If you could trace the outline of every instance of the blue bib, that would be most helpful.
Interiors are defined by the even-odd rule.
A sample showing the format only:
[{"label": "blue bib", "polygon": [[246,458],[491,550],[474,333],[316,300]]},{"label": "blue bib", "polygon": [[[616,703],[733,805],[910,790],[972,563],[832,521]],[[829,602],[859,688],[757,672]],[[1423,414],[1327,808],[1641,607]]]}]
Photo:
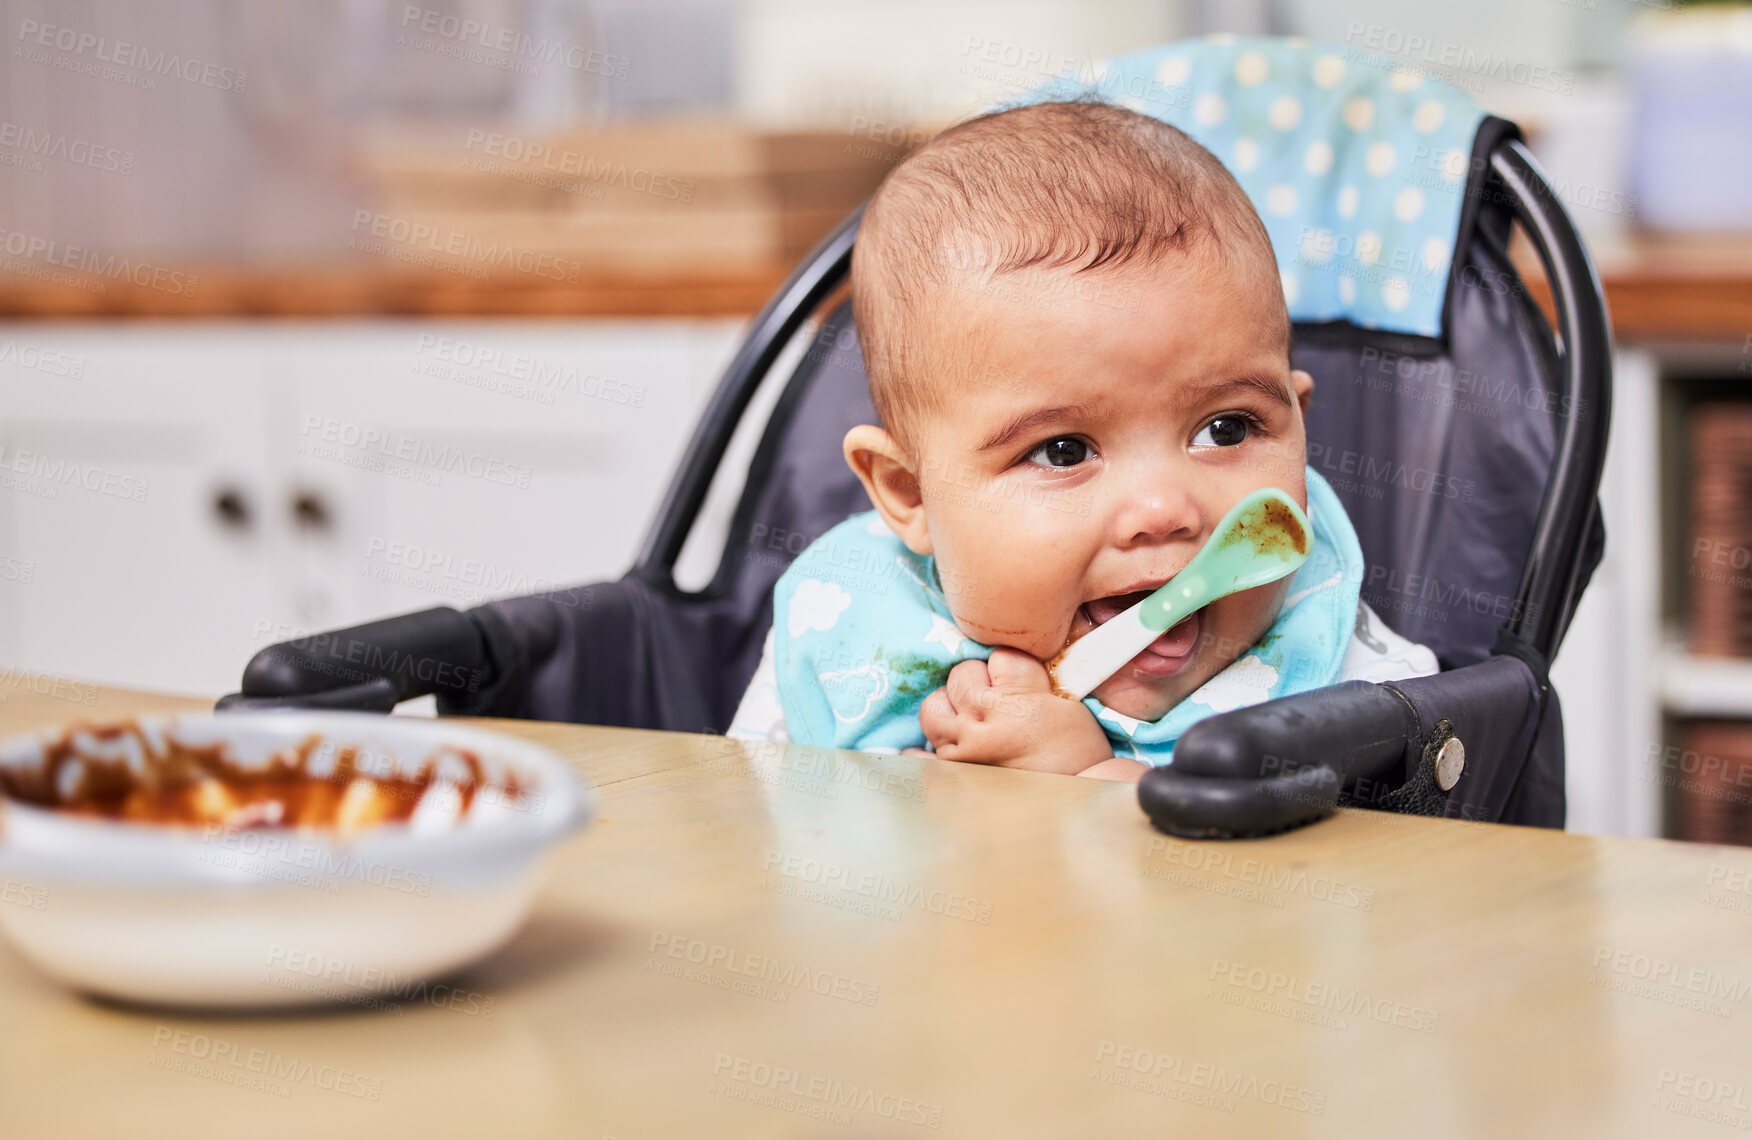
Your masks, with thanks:
[{"label": "blue bib", "polygon": [[[779,699],[791,741],[807,745],[883,751],[928,746],[917,717],[920,705],[960,660],[989,658],[993,647],[965,637],[951,618],[933,556],[914,555],[873,510],[846,519],[802,552],[777,582],[774,595],[773,656]],[[1140,721],[1106,708],[1092,696],[1084,699],[1118,755],[1158,766],[1171,762],[1173,744],[1189,725],[1214,714],[1336,683],[1355,627],[1364,568],[1359,542],[1341,503],[1320,474],[1306,469],[1308,512],[1314,535],[1313,551],[1296,573],[1279,615],[1261,640],[1154,723]]]}]

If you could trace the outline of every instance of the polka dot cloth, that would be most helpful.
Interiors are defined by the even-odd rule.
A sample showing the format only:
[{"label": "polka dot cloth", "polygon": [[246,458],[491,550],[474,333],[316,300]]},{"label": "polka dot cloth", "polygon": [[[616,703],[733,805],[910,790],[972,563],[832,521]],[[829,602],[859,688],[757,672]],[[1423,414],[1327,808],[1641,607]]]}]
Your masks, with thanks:
[{"label": "polka dot cloth", "polygon": [[1290,39],[1223,37],[1174,43],[1107,61],[1088,74],[1055,79],[1023,100],[1027,103],[1096,96],[1162,119],[1185,131],[1225,163],[1258,207],[1275,248],[1291,318],[1300,322],[1347,320],[1360,326],[1426,336],[1437,336],[1475,134],[1484,114],[1464,93],[1412,68],[1380,66],[1343,47]]}]

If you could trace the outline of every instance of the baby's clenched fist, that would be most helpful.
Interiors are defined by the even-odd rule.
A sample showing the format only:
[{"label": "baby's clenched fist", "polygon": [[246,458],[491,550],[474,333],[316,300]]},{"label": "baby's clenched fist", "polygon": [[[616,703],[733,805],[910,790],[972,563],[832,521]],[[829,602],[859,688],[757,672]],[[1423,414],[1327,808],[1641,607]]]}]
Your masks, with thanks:
[{"label": "baby's clenched fist", "polygon": [[988,661],[968,660],[955,665],[943,686],[930,694],[920,706],[919,725],[941,759],[1074,775],[1112,757],[1112,749],[1092,713],[1080,702],[1054,695],[1046,668],[1037,659],[1014,649],[996,648]]}]

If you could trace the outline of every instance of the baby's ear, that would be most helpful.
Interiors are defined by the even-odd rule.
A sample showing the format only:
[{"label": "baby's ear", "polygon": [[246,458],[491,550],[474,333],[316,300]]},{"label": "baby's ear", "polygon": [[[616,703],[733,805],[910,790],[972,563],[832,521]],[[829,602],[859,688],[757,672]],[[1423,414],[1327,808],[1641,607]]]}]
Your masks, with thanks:
[{"label": "baby's ear", "polygon": [[847,432],[842,447],[847,463],[862,483],[871,501],[886,523],[916,555],[929,555],[933,553],[928,533],[915,461],[888,431],[875,425],[858,425]]},{"label": "baby's ear", "polygon": [[1302,415],[1306,417],[1314,386],[1314,382],[1310,374],[1301,370],[1293,370],[1291,374],[1292,386],[1296,396]]}]

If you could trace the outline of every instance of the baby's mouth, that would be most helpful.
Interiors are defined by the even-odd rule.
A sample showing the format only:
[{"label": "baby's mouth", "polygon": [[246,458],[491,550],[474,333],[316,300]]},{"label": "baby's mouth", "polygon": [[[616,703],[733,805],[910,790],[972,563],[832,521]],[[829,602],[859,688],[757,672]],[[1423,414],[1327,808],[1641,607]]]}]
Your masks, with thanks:
[{"label": "baby's mouth", "polygon": [[[1202,623],[1202,607],[1158,637],[1131,660],[1125,668],[1154,677],[1174,676],[1185,669],[1196,655]],[[1090,600],[1079,607],[1078,616],[1086,626],[1081,632],[1097,627],[1147,598],[1154,589],[1144,589]]]}]

